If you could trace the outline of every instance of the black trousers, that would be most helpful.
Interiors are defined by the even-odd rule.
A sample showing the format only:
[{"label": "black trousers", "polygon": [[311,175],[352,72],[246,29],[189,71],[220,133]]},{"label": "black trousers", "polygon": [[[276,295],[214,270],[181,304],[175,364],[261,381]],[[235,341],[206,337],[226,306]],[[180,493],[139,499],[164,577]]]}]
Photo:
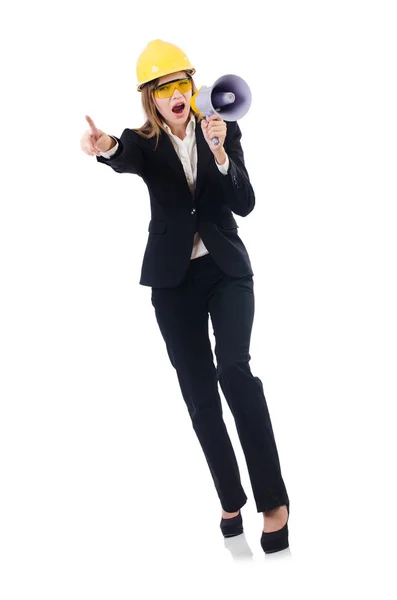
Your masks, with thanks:
[{"label": "black trousers", "polygon": [[[236,278],[225,275],[208,254],[191,261],[189,269],[182,283],[176,288],[152,288],[152,302],[160,330],[165,342],[170,361],[176,371],[182,394],[191,418],[192,424],[204,453],[223,509],[228,512],[236,512],[246,503],[247,497],[241,483],[239,470],[235,454],[222,415],[221,400],[218,387],[218,381],[232,413],[245,458],[257,509],[262,512],[290,502],[282,476],[274,435],[261,380],[252,374],[249,364],[251,358],[249,351],[254,312],[254,286],[252,276]],[[215,348],[217,363],[215,368],[208,329],[208,318],[210,314],[216,343]]]}]

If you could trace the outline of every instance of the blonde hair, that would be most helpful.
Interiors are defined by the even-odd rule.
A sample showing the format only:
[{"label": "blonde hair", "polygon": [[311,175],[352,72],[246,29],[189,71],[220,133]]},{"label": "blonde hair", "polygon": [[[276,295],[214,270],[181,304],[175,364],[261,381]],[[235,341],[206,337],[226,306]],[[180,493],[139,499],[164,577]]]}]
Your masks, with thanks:
[{"label": "blonde hair", "polygon": [[[157,147],[161,131],[167,133],[163,125],[164,119],[158,110],[153,97],[153,90],[159,80],[159,78],[146,83],[140,92],[142,95],[141,99],[143,110],[147,119],[143,126],[132,130],[138,133],[142,138],[148,139],[156,136],[156,142],[155,149]],[[192,108],[190,108],[189,115],[189,120],[192,114],[196,116],[197,122],[201,121],[203,117],[199,114],[194,112]],[[198,90],[192,77],[192,95],[194,95]]]}]

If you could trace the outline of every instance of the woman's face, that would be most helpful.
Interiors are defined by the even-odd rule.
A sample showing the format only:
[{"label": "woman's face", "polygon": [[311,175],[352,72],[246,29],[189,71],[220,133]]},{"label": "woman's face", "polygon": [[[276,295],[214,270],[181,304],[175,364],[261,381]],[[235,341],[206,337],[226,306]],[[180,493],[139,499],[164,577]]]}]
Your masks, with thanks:
[{"label": "woman's face", "polygon": [[[153,97],[155,103],[158,110],[168,125],[177,125],[185,122],[189,116],[190,110],[190,100],[192,96],[192,89],[185,93],[181,93],[176,86],[171,96],[167,98],[159,98]],[[187,77],[186,72],[182,71],[166,75],[160,78],[157,85],[161,85],[179,79],[183,79]],[[181,104],[183,104],[183,110],[180,112],[177,111]]]}]

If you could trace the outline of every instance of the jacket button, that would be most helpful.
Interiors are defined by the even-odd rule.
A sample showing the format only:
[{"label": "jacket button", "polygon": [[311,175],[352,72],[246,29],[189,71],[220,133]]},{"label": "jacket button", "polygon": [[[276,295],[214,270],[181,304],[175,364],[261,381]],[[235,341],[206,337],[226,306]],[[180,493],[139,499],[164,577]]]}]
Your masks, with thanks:
[{"label": "jacket button", "polygon": [[191,211],[192,216],[194,214],[195,214],[196,211],[194,207]]}]

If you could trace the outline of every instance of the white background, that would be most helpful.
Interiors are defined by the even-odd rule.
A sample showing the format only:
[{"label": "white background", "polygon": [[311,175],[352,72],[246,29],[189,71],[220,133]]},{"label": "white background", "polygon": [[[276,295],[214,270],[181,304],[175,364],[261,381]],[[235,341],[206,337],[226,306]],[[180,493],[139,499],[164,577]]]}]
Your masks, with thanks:
[{"label": "white background", "polygon": [[[0,506],[1,595],[4,600],[40,599],[215,598],[270,597],[349,598],[363,591],[388,598],[394,595],[391,573],[395,527],[396,287],[396,22],[391,1],[276,1],[260,3],[98,2],[22,2],[2,10],[0,282],[1,323]],[[256,195],[256,208],[247,218],[236,217],[255,272],[256,311],[251,346],[251,369],[263,382],[291,505],[289,551],[266,557],[259,544],[263,516],[256,511],[244,458],[229,408],[223,396],[224,417],[232,438],[248,500],[242,511],[246,533],[225,544],[219,528],[221,510],[210,473],[192,427],[150,302],[150,288],[138,285],[150,216],[148,189],[137,176],[117,174],[79,150],[88,113],[100,129],[119,137],[124,128],[143,124],[135,71],[136,59],[148,42],[158,38],[180,45],[196,68],[196,85],[211,85],[221,74],[236,73],[248,81],[254,95],[250,112],[240,121],[246,164]]]}]

